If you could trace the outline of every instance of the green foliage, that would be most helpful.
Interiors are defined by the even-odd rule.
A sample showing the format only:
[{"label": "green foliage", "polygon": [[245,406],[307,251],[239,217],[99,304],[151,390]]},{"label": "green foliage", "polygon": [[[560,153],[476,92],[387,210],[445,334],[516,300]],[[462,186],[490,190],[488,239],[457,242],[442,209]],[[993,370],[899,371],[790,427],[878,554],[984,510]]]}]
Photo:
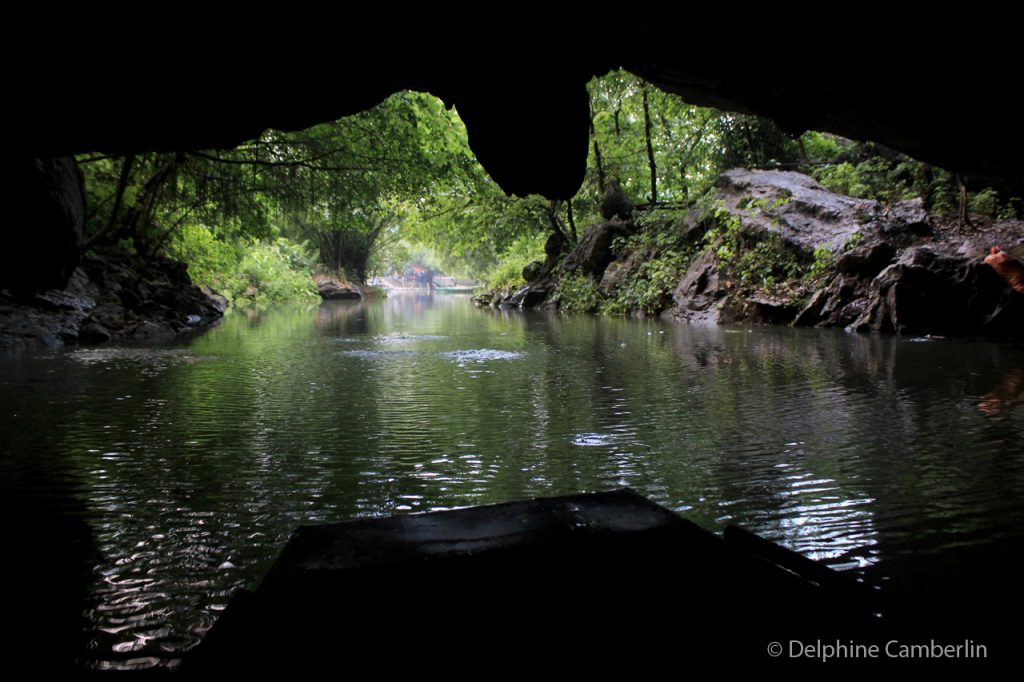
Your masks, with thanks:
[{"label": "green foliage", "polygon": [[[281,239],[312,245],[322,266],[360,280],[417,261],[444,272],[487,280],[493,286],[516,286],[526,263],[543,258],[544,239],[557,232],[570,243],[590,223],[599,221],[603,184],[614,177],[637,204],[651,201],[651,174],[655,175],[659,205],[690,206],[708,194],[719,174],[732,166],[809,168],[825,187],[841,193],[890,203],[921,195],[930,209],[956,214],[960,200],[957,177],[870,144],[854,143],[833,135],[808,131],[795,140],[766,119],[692,106],[618,69],[588,83],[592,126],[585,184],[570,202],[551,202],[541,197],[507,197],[483,170],[469,148],[466,129],[455,111],[430,94],[399,92],[368,111],[298,132],[267,131],[236,149],[82,158],[87,188],[87,242],[119,243],[140,255],[163,252],[188,262],[194,280],[244,299],[272,300],[309,294],[309,284],[294,275],[309,270],[309,264]],[[615,244],[616,253],[644,252],[643,263],[634,263],[621,287],[601,300],[594,282],[568,281],[564,296],[570,309],[602,306],[603,310],[656,312],[696,251],[678,235],[679,216],[657,208],[638,214],[638,234]],[[779,239],[745,236],[738,219],[719,216],[705,239],[739,285],[771,289],[801,269]],[[1016,216],[1021,201],[1002,203],[992,189],[971,194],[970,211],[985,216]],[[771,216],[787,198],[750,201],[742,208]],[[831,253],[816,253],[807,275],[814,280],[829,270]],[[522,115],[544,116],[541,108]],[[282,276],[279,288],[269,281]]]},{"label": "green foliage", "polygon": [[741,284],[770,292],[779,284],[795,279],[800,275],[800,266],[795,256],[785,246],[782,240],[775,233],[770,233],[764,238],[740,251],[737,258],[728,264],[729,269]]},{"label": "green foliage", "polygon": [[189,224],[181,229],[169,249],[169,254],[187,263],[191,280],[198,286],[206,285],[221,293],[237,305],[258,305],[296,301],[311,301],[319,299],[312,278],[312,270],[315,259],[307,245],[297,245],[283,238],[272,240],[237,240],[231,243],[217,236],[205,225]]},{"label": "green foliage", "polygon": [[567,313],[592,313],[598,310],[601,300],[597,285],[591,277],[581,273],[569,273],[560,279],[554,299],[557,303],[560,312]]},{"label": "green foliage", "polygon": [[813,131],[808,131],[802,135],[800,139],[808,162],[813,163],[829,162],[839,157],[849,145],[849,142],[830,134]]},{"label": "green foliage", "polygon": [[489,288],[496,288],[519,287],[525,285],[522,275],[523,269],[532,262],[545,260],[544,241],[542,233],[521,238],[512,243],[505,251],[501,261],[484,276],[484,281]]},{"label": "green foliage", "polygon": [[[87,186],[87,240],[114,243],[128,239],[140,253],[173,252],[172,242],[195,242],[197,234],[179,240],[174,235],[190,226],[204,226],[223,242],[273,241],[280,237],[314,243],[325,266],[344,269],[362,280],[378,241],[397,230],[402,202],[432,195],[470,173],[484,176],[470,153],[461,121],[434,96],[406,92],[393,95],[371,110],[299,132],[268,131],[233,150],[81,158]],[[212,257],[206,265],[213,268],[218,259]],[[199,278],[214,279],[207,272]]]},{"label": "green foliage", "polygon": [[680,229],[686,211],[661,209],[648,212],[638,221],[638,232],[626,238],[617,238],[612,245],[612,252],[620,259],[632,254],[641,254],[644,259],[631,272],[627,272],[621,284],[601,302],[601,313],[616,315],[637,312],[647,315],[654,315],[662,311],[671,300],[671,294],[695,253],[694,245],[687,243]]},{"label": "green foliage", "polygon": [[134,241],[131,237],[119,239],[117,243],[119,249],[125,253],[131,255],[137,255],[137,251],[135,247]]},{"label": "green foliage", "polygon": [[617,295],[605,302],[602,309],[606,314],[621,314],[632,311],[637,311],[645,315],[654,315],[660,313],[670,301],[672,292],[685,269],[685,259],[677,251],[667,251],[663,255],[641,263],[636,274],[628,279]]},{"label": "green foliage", "polygon": [[319,299],[312,277],[311,268],[314,258],[305,245],[297,245],[280,238],[271,242],[255,241],[240,260],[236,274],[227,283],[227,293],[233,301],[246,305],[259,305],[292,301],[314,301]]},{"label": "green foliage", "polygon": [[743,167],[754,168],[775,166],[781,164],[794,164],[800,160],[799,144],[770,120],[751,115],[728,113],[722,113],[718,116],[716,135],[720,145],[721,155],[719,163],[721,168]]},{"label": "green foliage", "polygon": [[720,205],[714,209],[711,225],[704,238],[705,247],[713,250],[723,271],[739,285],[769,292],[773,291],[777,286],[797,278],[801,273],[801,266],[795,255],[786,247],[782,239],[773,233],[754,236],[746,234],[739,216],[730,213]]},{"label": "green foliage", "polygon": [[188,264],[188,270],[193,283],[199,286],[208,286],[216,291],[227,290],[227,281],[236,273],[240,258],[239,249],[233,244],[222,239],[218,239],[210,229],[201,224],[188,224],[183,226],[168,250],[170,255]]},{"label": "green foliage", "polygon": [[817,282],[830,274],[835,262],[835,257],[831,249],[826,245],[821,245],[815,248],[813,261],[805,276],[809,282]]},{"label": "green foliage", "polygon": [[997,218],[1000,219],[1016,219],[1022,215],[1022,199],[1018,197],[1011,197],[1008,201],[1000,206]]},{"label": "green foliage", "polygon": [[1000,212],[1000,204],[998,194],[995,190],[989,188],[973,194],[969,199],[968,206],[971,213],[993,218],[997,217]]},{"label": "green foliage", "polygon": [[844,162],[833,166],[825,166],[815,169],[812,174],[825,188],[833,192],[849,196],[866,196],[870,191],[867,185],[863,183],[854,165],[848,162]]},{"label": "green foliage", "polygon": [[[647,157],[643,96],[646,90],[651,122],[651,144],[655,160],[659,202],[688,203],[711,187],[720,173],[733,166],[767,166],[775,163],[794,162],[799,158],[799,145],[770,121],[753,116],[740,115],[690,105],[673,95],[663,92],[625,71],[613,71],[589,83],[593,127],[586,181],[574,204],[574,210],[587,221],[597,219],[595,209],[601,198],[600,178],[617,178],[628,196],[640,204],[650,200],[650,167]],[[600,151],[601,161],[599,166],[595,147]]]},{"label": "green foliage", "polygon": [[487,287],[493,289],[517,288],[526,285],[522,275],[523,269],[532,261],[518,258],[509,258],[496,266],[488,273],[484,281]]}]

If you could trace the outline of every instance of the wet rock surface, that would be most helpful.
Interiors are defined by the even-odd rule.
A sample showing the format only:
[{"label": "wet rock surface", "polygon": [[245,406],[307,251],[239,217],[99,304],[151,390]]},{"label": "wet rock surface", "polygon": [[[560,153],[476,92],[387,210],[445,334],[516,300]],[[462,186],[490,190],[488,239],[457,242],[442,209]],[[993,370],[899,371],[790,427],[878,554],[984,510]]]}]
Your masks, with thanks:
[{"label": "wet rock surface", "polygon": [[324,300],[357,300],[362,298],[362,294],[359,288],[355,285],[351,283],[342,281],[327,275],[319,274],[314,277],[318,292]]},{"label": "wet rock surface", "polygon": [[675,304],[670,313],[674,319],[691,323],[710,324],[717,324],[724,321],[723,309],[728,292],[719,276],[718,259],[712,251],[708,250],[699,255],[692,263],[673,294]]},{"label": "wet rock surface", "polygon": [[582,273],[599,279],[614,258],[611,247],[614,240],[619,237],[626,237],[636,230],[635,226],[631,221],[618,218],[613,218],[587,228],[580,240],[572,249],[563,262],[561,268],[564,273]]},{"label": "wet rock surface", "polygon": [[1001,337],[1024,336],[1024,294],[1019,294],[982,259],[992,243],[1019,244],[1019,221],[1006,221],[965,232],[942,225],[925,210],[920,198],[885,207],[876,202],[831,193],[810,177],[793,172],[735,169],[720,176],[717,194],[729,214],[739,218],[744,236],[753,242],[770,235],[804,267],[827,254],[828,270],[816,283],[796,282],[780,293],[744,292],[734,282],[720,276],[716,256],[709,250],[695,259],[676,289],[669,317],[690,322],[724,322],[741,320],[823,327],[842,327],[852,331],[959,336],[976,334]]},{"label": "wet rock surface", "polygon": [[88,254],[73,272],[66,287],[22,296],[8,290],[0,291],[0,347],[101,343],[119,339],[145,341],[166,340],[205,329],[218,322],[227,306],[227,300],[207,289],[200,289],[192,284],[184,264],[161,257],[146,258],[111,252]]},{"label": "wet rock surface", "polygon": [[977,333],[1019,336],[1024,330],[1024,318],[1017,314],[1015,322],[1006,310],[1024,311],[1020,304],[1021,294],[1008,289],[1007,284],[991,267],[975,259],[943,254],[926,245],[905,250],[897,262],[883,270],[871,283],[864,312],[849,327],[856,331],[875,331],[916,334],[963,335]]},{"label": "wet rock surface", "polygon": [[809,176],[789,171],[769,171],[734,169],[721,174],[717,183],[717,196],[729,213],[739,216],[745,230],[753,234],[764,232],[777,234],[794,249],[810,253],[820,246],[839,248],[864,226],[877,222],[882,213],[880,205],[874,201],[844,196],[830,192]]}]

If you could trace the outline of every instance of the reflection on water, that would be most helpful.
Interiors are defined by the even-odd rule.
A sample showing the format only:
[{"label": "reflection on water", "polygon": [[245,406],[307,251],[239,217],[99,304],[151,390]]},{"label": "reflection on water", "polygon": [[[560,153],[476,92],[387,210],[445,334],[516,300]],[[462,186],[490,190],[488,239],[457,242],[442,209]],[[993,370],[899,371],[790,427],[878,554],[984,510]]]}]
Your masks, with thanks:
[{"label": "reflection on water", "polygon": [[254,586],[297,524],[441,509],[628,485],[710,529],[733,523],[888,589],[964,602],[1003,588],[1015,600],[1024,511],[1021,501],[1024,351],[1016,346],[971,342],[914,340],[775,328],[722,328],[475,310],[464,297],[418,297],[235,314],[209,334],[181,347],[117,347],[24,353],[0,359],[3,494],[40,527],[74,528],[91,548],[71,560],[88,567],[89,658],[102,666],[172,665],[208,628],[235,589]]}]

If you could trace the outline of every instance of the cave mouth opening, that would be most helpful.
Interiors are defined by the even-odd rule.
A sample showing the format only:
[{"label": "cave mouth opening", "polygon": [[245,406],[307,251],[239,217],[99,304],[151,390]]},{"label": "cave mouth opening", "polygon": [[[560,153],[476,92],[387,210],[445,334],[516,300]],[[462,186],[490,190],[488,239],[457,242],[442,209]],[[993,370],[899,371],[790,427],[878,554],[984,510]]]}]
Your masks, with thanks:
[{"label": "cave mouth opening", "polygon": [[[982,16],[932,17],[926,33],[914,12],[845,8],[842,17],[781,8],[773,14],[788,36],[827,35],[828,50],[801,40],[781,40],[765,24],[738,18],[725,24],[720,10],[690,8],[655,21],[615,27],[613,39],[605,22],[594,20],[572,25],[509,15],[500,26],[468,27],[387,18],[388,33],[348,31],[342,40],[335,25],[304,25],[302,33],[270,35],[260,20],[233,18],[229,24],[213,23],[200,35],[188,20],[147,27],[148,45],[178,46],[184,36],[207,36],[202,50],[156,49],[136,61],[122,32],[94,17],[64,28],[50,23],[46,43],[54,62],[72,64],[85,76],[59,80],[29,65],[11,72],[6,128],[18,131],[4,165],[5,204],[13,206],[9,225],[45,223],[30,235],[12,227],[0,266],[0,286],[29,282],[29,288],[64,283],[76,258],[75,209],[52,198],[70,192],[67,169],[56,169],[56,184],[40,178],[36,160],[92,152],[120,155],[195,149],[230,149],[268,129],[296,131],[363,111],[404,90],[434,93],[463,116],[474,153],[493,179],[508,193],[569,201],[585,181],[590,113],[585,85],[595,76],[621,67],[692,104],[767,117],[792,136],[815,129],[858,140],[870,140],[961,176],[972,190],[993,186],[1003,197],[1024,196],[1019,166],[1023,143],[999,95],[1014,78],[1011,30]],[[4,43],[5,64],[25,64],[18,43]],[[986,50],[970,49],[974,37],[986,42]],[[523,115],[534,107],[544,110],[542,116]],[[83,43],[83,26],[92,38]]]}]

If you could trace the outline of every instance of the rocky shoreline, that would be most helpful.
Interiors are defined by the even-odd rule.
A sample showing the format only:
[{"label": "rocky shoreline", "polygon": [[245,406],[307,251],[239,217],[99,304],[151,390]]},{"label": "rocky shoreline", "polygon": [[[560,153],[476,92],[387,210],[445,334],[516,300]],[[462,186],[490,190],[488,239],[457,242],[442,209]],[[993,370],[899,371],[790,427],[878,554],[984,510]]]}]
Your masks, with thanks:
[{"label": "rocky shoreline", "polygon": [[207,289],[194,286],[189,277],[186,264],[159,256],[145,258],[111,250],[86,254],[72,274],[66,287],[19,295],[6,290],[0,292],[0,348],[104,343],[113,340],[146,341],[165,341],[203,331],[219,323],[228,303],[225,298]]},{"label": "rocky shoreline", "polygon": [[[690,208],[670,229],[692,257],[681,265],[674,286],[666,287],[658,315],[671,320],[710,324],[748,321],[812,327],[841,327],[850,331],[952,336],[978,335],[1001,338],[1024,338],[1024,297],[983,261],[991,246],[999,245],[1013,256],[1024,246],[1024,225],[1018,220],[996,221],[960,229],[927,212],[919,198],[886,207],[875,201],[831,193],[811,177],[794,172],[734,169],[722,175],[716,186],[715,210]],[[555,309],[561,307],[561,286],[568,277],[585,277],[593,284],[598,300],[609,300],[643,272],[644,264],[660,256],[656,246],[616,254],[612,246],[616,238],[636,234],[641,228],[636,217],[615,217],[587,228],[579,242],[566,254],[554,244],[544,262],[528,267],[529,284],[514,291],[487,292],[476,299],[479,306]],[[760,266],[761,281],[746,281],[745,275]]]}]

